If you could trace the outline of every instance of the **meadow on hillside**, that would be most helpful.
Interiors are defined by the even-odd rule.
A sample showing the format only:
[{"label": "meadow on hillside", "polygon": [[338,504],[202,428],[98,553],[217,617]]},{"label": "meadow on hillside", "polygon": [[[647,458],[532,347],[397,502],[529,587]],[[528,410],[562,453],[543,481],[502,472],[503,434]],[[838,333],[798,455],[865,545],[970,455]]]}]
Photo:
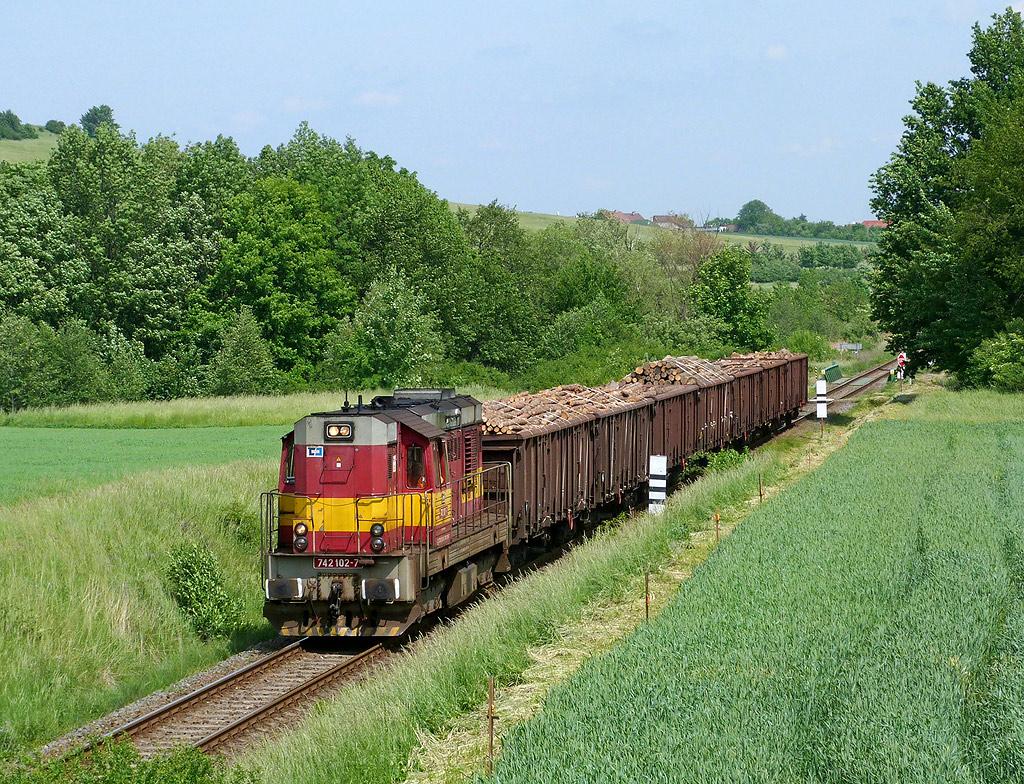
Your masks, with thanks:
[{"label": "meadow on hillside", "polygon": [[50,157],[57,144],[58,135],[39,129],[37,138],[16,140],[0,139],[0,161],[5,161],[9,163],[24,163],[38,161],[44,161]]}]

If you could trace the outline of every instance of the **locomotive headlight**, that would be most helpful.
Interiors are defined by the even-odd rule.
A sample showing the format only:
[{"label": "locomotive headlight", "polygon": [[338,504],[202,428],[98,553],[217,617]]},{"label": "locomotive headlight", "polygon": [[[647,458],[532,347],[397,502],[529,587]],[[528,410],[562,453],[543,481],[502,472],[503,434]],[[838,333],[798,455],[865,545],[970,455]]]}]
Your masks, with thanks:
[{"label": "locomotive headlight", "polygon": [[307,534],[308,528],[306,524],[301,522],[296,524],[294,528],[294,532],[296,536],[303,537]]},{"label": "locomotive headlight", "polygon": [[374,523],[370,528],[370,533],[372,537],[379,538],[384,536],[385,530],[384,526],[379,523]]},{"label": "locomotive headlight", "polygon": [[293,546],[295,550],[301,552],[305,551],[308,545],[308,540],[304,536],[300,536],[295,538],[293,542]]},{"label": "locomotive headlight", "polygon": [[351,422],[345,422],[341,423],[326,423],[324,433],[325,440],[336,441],[348,441],[352,439],[353,435],[353,427]]},{"label": "locomotive headlight", "polygon": [[383,538],[378,536],[371,539],[370,546],[374,553],[378,553],[382,552],[385,548],[385,542]]}]

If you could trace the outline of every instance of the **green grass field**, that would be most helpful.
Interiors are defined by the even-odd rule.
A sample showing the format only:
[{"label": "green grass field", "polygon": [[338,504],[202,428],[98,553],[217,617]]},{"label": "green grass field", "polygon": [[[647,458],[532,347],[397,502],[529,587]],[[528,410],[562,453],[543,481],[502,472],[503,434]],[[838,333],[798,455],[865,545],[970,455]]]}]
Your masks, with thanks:
[{"label": "green grass field", "polygon": [[[736,233],[723,233],[719,235],[724,241],[735,244],[744,245],[752,241],[767,242],[781,246],[788,252],[794,252],[803,246],[824,242],[830,244],[847,244],[867,248],[873,247],[874,243],[843,240],[825,240]],[[525,211],[518,211],[520,226],[529,231],[539,231],[559,221],[574,222],[578,219],[574,216],[563,216]],[[629,231],[644,240],[650,240],[671,230],[651,225],[638,225],[629,227]],[[471,212],[477,209],[477,205],[448,202],[452,210],[463,208]]]},{"label": "green grass field", "polygon": [[[285,395],[187,398],[165,401],[147,401],[120,403],[102,403],[60,407],[22,409],[12,414],[0,414],[0,426],[59,428],[141,428],[236,427],[270,425],[289,427],[302,417],[314,412],[336,410],[344,403],[345,392],[298,393]],[[504,391],[476,385],[462,385],[459,390],[483,400],[504,396]],[[360,393],[367,403],[376,394],[391,394],[392,390],[376,389],[349,393],[350,403],[355,404]]]},{"label": "green grass field", "polygon": [[14,140],[0,139],[0,161],[6,161],[12,163],[22,163],[43,160],[47,160],[56,147],[58,136],[44,130],[39,130],[39,135],[37,139]]},{"label": "green grass field", "polygon": [[83,488],[114,482],[134,473],[176,467],[217,465],[249,459],[276,460],[285,428],[276,426],[257,427],[219,427],[167,429],[144,429],[30,428],[8,427],[0,429],[4,448],[0,455],[0,507],[24,500],[67,493]]},{"label": "green grass field", "polygon": [[550,695],[541,714],[512,732],[505,742],[494,782],[765,781],[981,782],[1019,781],[1024,763],[1024,397],[936,392],[908,406],[897,419],[867,424],[817,471],[757,510],[681,589],[662,615],[608,655],[595,658]]}]

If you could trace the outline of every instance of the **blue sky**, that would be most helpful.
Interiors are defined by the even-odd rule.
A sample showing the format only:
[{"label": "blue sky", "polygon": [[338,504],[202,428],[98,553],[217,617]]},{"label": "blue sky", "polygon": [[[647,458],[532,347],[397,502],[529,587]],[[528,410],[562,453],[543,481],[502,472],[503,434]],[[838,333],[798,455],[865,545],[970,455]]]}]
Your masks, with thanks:
[{"label": "blue sky", "polygon": [[250,2],[9,3],[0,28],[0,108],[11,107],[26,121],[75,120],[93,103],[109,103],[121,124],[145,138],[162,131],[185,143],[228,133],[249,153],[286,140],[304,118],[322,132],[392,156],[445,198],[466,202],[500,201],[527,210],[572,214],[603,207],[644,212],[685,211],[696,217],[734,214],[742,203],[756,196],[783,214],[852,221],[869,217],[868,177],[888,156],[897,141],[915,79],[944,81],[966,74],[971,24],[1007,6],[981,0],[822,2],[542,2],[274,3]]}]

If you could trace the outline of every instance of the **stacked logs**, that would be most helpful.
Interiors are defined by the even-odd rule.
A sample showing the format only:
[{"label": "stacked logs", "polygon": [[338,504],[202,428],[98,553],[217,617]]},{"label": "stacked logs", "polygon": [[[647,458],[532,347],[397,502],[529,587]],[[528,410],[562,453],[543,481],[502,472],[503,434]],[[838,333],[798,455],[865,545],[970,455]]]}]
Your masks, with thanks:
[{"label": "stacked logs", "polygon": [[542,429],[556,422],[569,424],[589,421],[598,416],[628,406],[635,397],[606,387],[591,388],[576,384],[570,384],[534,393],[520,393],[504,400],[488,401],[483,404],[483,433],[488,434],[514,434],[535,429]]},{"label": "stacked logs", "polygon": [[711,384],[731,380],[729,369],[776,361],[794,356],[790,351],[782,350],[777,352],[757,352],[750,354],[734,354],[729,358],[714,362],[695,357],[666,357],[637,367],[620,381],[596,388],[572,384],[532,393],[521,393],[503,400],[488,401],[483,404],[483,432],[487,434],[510,435],[545,429],[553,423],[573,424],[590,421],[598,416],[628,407],[656,394],[657,386]]},{"label": "stacked logs", "polygon": [[647,385],[680,385],[704,383],[715,383],[728,380],[730,376],[714,363],[697,357],[677,357],[667,356],[663,359],[654,361],[638,367],[631,373],[622,379],[622,383],[627,384],[637,383]]}]

